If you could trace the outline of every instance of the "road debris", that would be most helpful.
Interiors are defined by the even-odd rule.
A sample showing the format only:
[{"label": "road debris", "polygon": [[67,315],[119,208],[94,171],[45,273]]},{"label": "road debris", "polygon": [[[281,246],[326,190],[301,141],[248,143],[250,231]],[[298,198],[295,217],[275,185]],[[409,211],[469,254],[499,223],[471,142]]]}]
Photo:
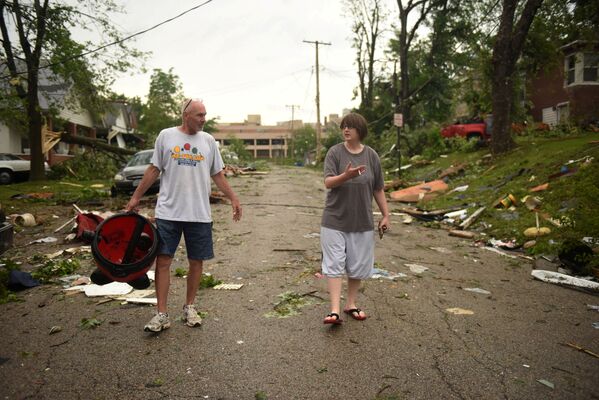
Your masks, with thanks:
[{"label": "road debris", "polygon": [[420,274],[427,271],[430,268],[417,264],[404,264],[405,266],[409,268],[412,273],[416,274]]},{"label": "road debris", "polygon": [[539,379],[541,380],[536,380],[540,383],[552,389],[556,388],[555,387],[555,385],[551,382],[544,379]]},{"label": "road debris", "polygon": [[470,216],[459,225],[463,230],[467,229],[486,208],[486,207],[483,206],[478,209]]},{"label": "road debris", "polygon": [[47,237],[39,239],[29,242],[28,245],[39,243],[54,243],[58,241],[58,239],[54,237]]},{"label": "road debris", "polygon": [[471,310],[460,308],[449,308],[445,310],[451,314],[458,315],[474,315],[474,312]]},{"label": "road debris", "polygon": [[548,283],[552,283],[569,287],[576,287],[585,289],[589,289],[595,291],[599,291],[599,282],[595,282],[590,280],[579,278],[564,274],[556,272],[543,270],[532,270],[531,274],[534,278]]},{"label": "road debris", "polygon": [[390,195],[391,200],[396,201],[409,203],[413,203],[430,199],[441,193],[443,193],[448,190],[448,185],[442,180],[435,180],[429,182],[423,183],[399,190],[391,192]]},{"label": "road debris", "polygon": [[320,237],[320,233],[316,233],[315,232],[313,233],[309,233],[302,236],[305,238],[318,238]]},{"label": "road debris", "polygon": [[457,230],[449,230],[449,236],[460,237],[460,238],[471,239],[475,237],[476,235],[474,232]]},{"label": "road debris", "polygon": [[572,348],[587,354],[596,358],[599,358],[599,354],[593,352],[588,349],[586,349],[583,347],[575,343],[561,343],[565,346],[572,347]]},{"label": "road debris", "polygon": [[491,292],[484,289],[478,288],[463,288],[463,290],[467,291],[481,294],[490,295],[491,293]]},{"label": "road debris", "polygon": [[399,272],[397,273],[392,273],[383,269],[378,268],[374,268],[373,273],[373,274],[370,279],[385,279],[394,280],[407,277],[408,275]]},{"label": "road debris", "polygon": [[124,295],[130,293],[134,288],[127,283],[115,281],[104,285],[91,284],[87,285],[75,286],[63,290],[71,291],[76,290],[84,292],[87,297],[112,296]]},{"label": "road debris", "polygon": [[232,284],[222,283],[213,287],[214,290],[237,290],[241,289],[244,285],[245,284]]},{"label": "road debris", "polygon": [[57,325],[58,326],[52,326],[49,332],[50,335],[61,332],[62,331],[62,327]]},{"label": "road debris", "polygon": [[310,300],[306,298],[307,295],[312,293],[305,294],[303,295],[292,291],[288,291],[280,294],[277,296],[280,300],[273,306],[273,311],[264,315],[268,318],[272,317],[285,318],[298,314],[300,309],[306,305],[311,304]]},{"label": "road debris", "polygon": [[438,252],[444,254],[451,254],[452,252],[452,251],[442,247],[430,247],[430,249]]},{"label": "road debris", "polygon": [[17,225],[23,226],[25,227],[29,227],[37,225],[35,218],[32,214],[28,213],[23,213],[25,214],[17,215],[14,220]]}]

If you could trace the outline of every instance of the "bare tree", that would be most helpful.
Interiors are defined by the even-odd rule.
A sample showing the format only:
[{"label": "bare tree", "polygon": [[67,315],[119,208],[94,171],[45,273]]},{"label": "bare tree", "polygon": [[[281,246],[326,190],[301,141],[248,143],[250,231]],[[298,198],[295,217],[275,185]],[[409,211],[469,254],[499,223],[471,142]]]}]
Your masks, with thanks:
[{"label": "bare tree", "polygon": [[348,9],[348,15],[353,21],[352,30],[354,35],[353,40],[353,46],[356,50],[356,60],[358,68],[360,100],[361,100],[361,108],[370,108],[373,102],[375,81],[375,71],[377,43],[383,31],[381,26],[386,16],[386,12],[383,6],[383,0],[346,0],[345,3]]},{"label": "bare tree", "polygon": [[519,0],[503,0],[503,8],[498,31],[493,48],[492,65],[492,95],[493,121],[491,150],[494,155],[504,153],[513,148],[515,144],[511,136],[511,113],[513,100],[514,82],[514,76],[516,69],[516,64],[521,54],[525,39],[535,16],[543,0],[527,0],[516,22]]},{"label": "bare tree", "polygon": [[[411,106],[408,99],[418,91],[422,89],[422,85],[414,90],[410,86],[409,57],[409,50],[413,43],[418,29],[427,17],[436,4],[435,0],[409,0],[404,7],[404,0],[397,0],[399,12],[399,20],[400,24],[397,43],[400,68],[400,73],[399,88],[397,90],[400,103],[400,110],[403,115],[405,123],[409,126],[411,119]],[[409,14],[417,11],[418,15],[414,23],[410,28],[408,25]]]}]

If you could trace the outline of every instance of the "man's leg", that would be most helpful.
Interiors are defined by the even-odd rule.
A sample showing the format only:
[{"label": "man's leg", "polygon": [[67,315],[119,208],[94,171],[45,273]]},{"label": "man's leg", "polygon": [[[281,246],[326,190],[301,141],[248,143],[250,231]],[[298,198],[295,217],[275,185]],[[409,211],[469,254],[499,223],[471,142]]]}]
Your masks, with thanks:
[{"label": "man's leg", "polygon": [[346,309],[356,308],[356,301],[361,282],[361,280],[357,279],[348,278],[348,296],[346,304]]},{"label": "man's leg", "polygon": [[186,305],[194,304],[196,294],[198,290],[200,283],[202,275],[203,269],[203,260],[196,260],[188,259],[189,265],[189,269],[188,273],[187,280]]},{"label": "man's leg", "polygon": [[193,327],[197,327],[201,325],[202,321],[201,317],[199,316],[194,304],[195,298],[201,281],[203,268],[203,261],[201,260],[188,259],[189,263],[189,269],[187,279],[186,301],[183,310],[183,319],[187,326]]},{"label": "man's leg", "polygon": [[[358,307],[356,306],[356,302],[359,290],[361,284],[361,280],[359,279],[348,278],[348,296],[344,310],[347,312],[349,310],[358,310]],[[362,319],[366,318],[366,314],[361,310],[357,311],[352,311],[351,314],[353,318],[358,319]]]},{"label": "man's leg", "polygon": [[164,254],[162,255],[158,255],[156,259],[155,276],[155,284],[157,299],[157,304],[158,312],[165,313],[167,312],[167,304],[168,292],[170,284],[170,268],[173,258]]},{"label": "man's leg", "polygon": [[172,262],[172,257],[163,254],[157,256],[155,270],[155,284],[157,300],[157,309],[158,313],[144,326],[144,330],[150,332],[159,332],[170,327],[170,320],[167,313],[167,300],[170,281],[170,266]]},{"label": "man's leg", "polygon": [[330,299],[331,305],[331,313],[339,314],[340,310],[340,300],[342,285],[342,278],[338,277],[327,277],[327,281]]}]

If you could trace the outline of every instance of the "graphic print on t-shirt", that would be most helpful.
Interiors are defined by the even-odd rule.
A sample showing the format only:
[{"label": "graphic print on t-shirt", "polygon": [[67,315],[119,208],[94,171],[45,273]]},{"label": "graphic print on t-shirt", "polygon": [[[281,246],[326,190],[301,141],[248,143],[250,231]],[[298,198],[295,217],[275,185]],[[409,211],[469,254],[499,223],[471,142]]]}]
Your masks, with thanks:
[{"label": "graphic print on t-shirt", "polygon": [[182,147],[176,146],[172,149],[171,154],[172,158],[177,161],[177,165],[188,166],[195,167],[199,161],[204,161],[204,157],[195,146],[193,149],[189,143],[185,143]]}]

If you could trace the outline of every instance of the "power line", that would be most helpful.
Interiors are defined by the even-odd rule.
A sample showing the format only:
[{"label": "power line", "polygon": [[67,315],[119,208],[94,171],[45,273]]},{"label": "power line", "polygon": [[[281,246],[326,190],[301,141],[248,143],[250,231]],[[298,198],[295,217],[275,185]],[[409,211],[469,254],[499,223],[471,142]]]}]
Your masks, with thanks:
[{"label": "power line", "polygon": [[[132,38],[148,32],[157,28],[165,24],[181,17],[186,14],[199,8],[213,1],[214,0],[206,0],[206,1],[183,12],[171,18],[165,20],[151,27],[146,29],[130,35],[126,37],[80,54],[70,57],[64,59],[54,63],[48,64],[44,66],[38,67],[37,70],[45,69],[54,66],[59,65],[72,60],[83,57],[87,55],[92,54],[99,51],[111,46],[121,43]],[[9,79],[13,77],[13,75],[7,75],[0,77],[0,79]],[[18,75],[26,74],[29,70],[25,71],[20,71],[15,74]]]}]

